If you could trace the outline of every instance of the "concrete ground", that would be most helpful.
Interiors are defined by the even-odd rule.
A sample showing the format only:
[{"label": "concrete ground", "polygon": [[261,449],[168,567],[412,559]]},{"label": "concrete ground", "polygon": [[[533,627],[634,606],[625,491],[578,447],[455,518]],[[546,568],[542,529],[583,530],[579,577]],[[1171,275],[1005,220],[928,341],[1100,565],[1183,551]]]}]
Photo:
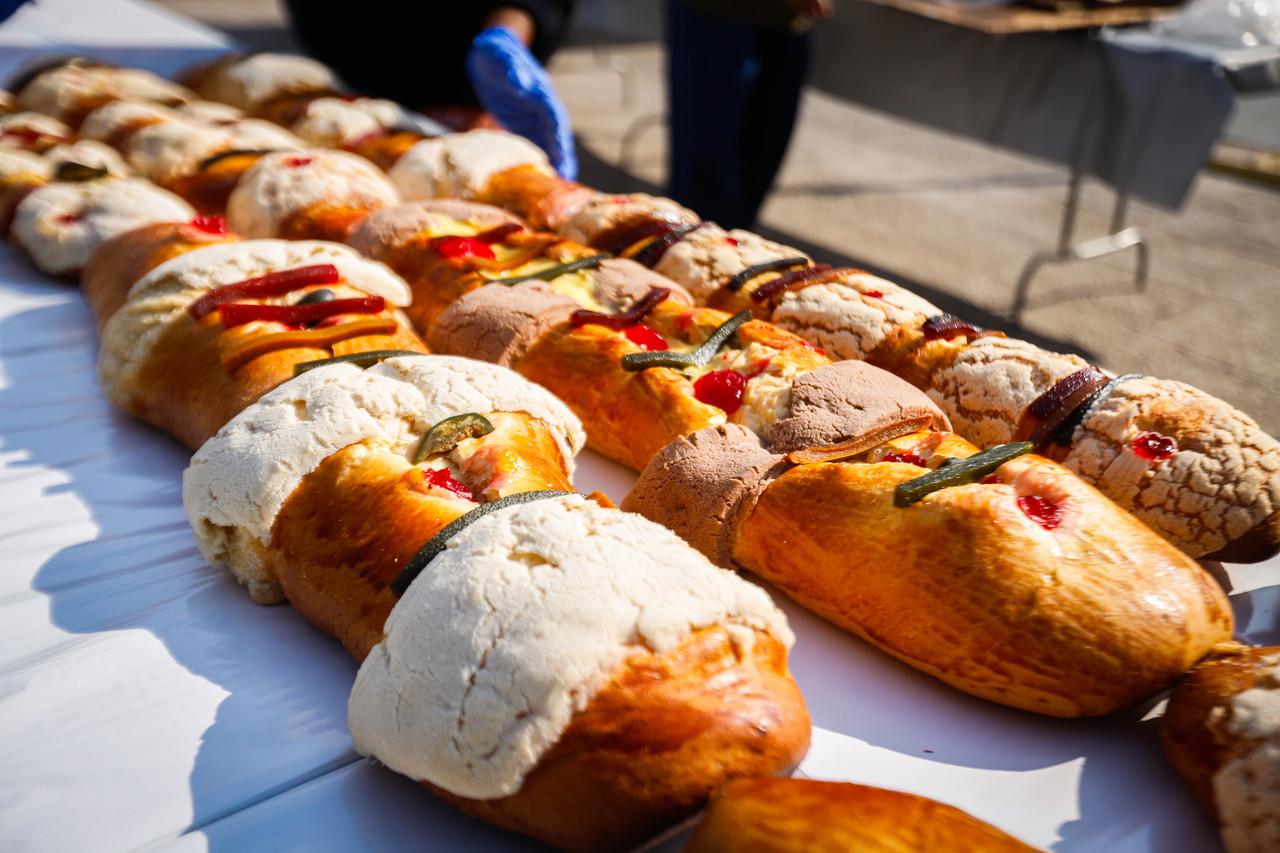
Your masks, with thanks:
[{"label": "concrete ground", "polygon": [[[1134,204],[1129,218],[1145,232],[1153,255],[1148,291],[1134,292],[1132,253],[1040,273],[1020,329],[1004,318],[1019,272],[1031,254],[1054,245],[1063,208],[1066,172],[1058,167],[909,124],[812,91],[806,95],[792,149],[762,217],[761,231],[829,260],[872,268],[911,288],[953,313],[1052,347],[1080,352],[1103,366],[1120,372],[1146,372],[1192,383],[1241,407],[1273,433],[1280,433],[1280,387],[1270,370],[1280,356],[1280,191],[1204,172],[1184,208],[1176,213]],[[663,110],[661,47],[655,40],[566,47],[556,57],[551,68],[576,124],[585,182],[608,190],[659,189],[665,174],[665,131],[660,123],[644,124],[643,116],[658,120]],[[270,0],[173,0],[165,5],[199,16],[256,46],[273,48],[290,44]],[[1090,186],[1083,197],[1079,236],[1104,232],[1112,197],[1102,186]],[[587,4],[581,27],[598,29],[618,3]],[[630,157],[623,157],[623,134],[640,125]]]}]

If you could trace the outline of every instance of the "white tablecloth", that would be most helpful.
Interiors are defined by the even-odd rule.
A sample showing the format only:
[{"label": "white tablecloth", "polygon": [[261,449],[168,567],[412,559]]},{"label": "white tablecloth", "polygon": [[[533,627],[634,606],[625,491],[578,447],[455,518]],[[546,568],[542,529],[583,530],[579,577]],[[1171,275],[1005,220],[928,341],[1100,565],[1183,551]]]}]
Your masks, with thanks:
[{"label": "white tablecloth", "polygon": [[[179,477],[188,455],[178,444],[114,412],[102,398],[95,372],[96,344],[88,312],[73,286],[45,281],[6,249],[0,249],[0,809],[0,850],[285,850],[519,849],[533,845],[455,814],[409,781],[356,756],[345,726],[345,701],[356,668],[340,647],[285,607],[255,607],[229,576],[200,560],[180,506]],[[814,717],[814,743],[801,772],[816,778],[848,779],[921,793],[957,805],[1037,845],[1063,850],[1118,851],[1214,850],[1214,832],[1162,759],[1156,723],[1144,708],[1108,721],[1065,721],[1040,718],[973,699],[910,669],[783,600],[799,639],[791,664]],[[101,43],[132,56],[176,58],[214,44],[207,32],[125,0],[46,0],[0,30],[0,60],[72,42],[81,50]],[[1243,637],[1276,642],[1277,563],[1230,569]],[[623,498],[633,475],[587,452],[580,461],[578,486]]]}]

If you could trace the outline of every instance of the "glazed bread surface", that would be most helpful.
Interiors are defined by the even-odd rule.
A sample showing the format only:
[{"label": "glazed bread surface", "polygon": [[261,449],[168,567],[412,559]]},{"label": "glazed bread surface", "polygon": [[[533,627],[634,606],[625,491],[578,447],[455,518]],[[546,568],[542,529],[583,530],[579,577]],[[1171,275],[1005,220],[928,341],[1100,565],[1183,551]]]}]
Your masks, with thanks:
[{"label": "glazed bread surface", "polygon": [[[802,756],[808,741],[808,718],[784,666],[791,633],[765,593],[712,566],[667,531],[639,518],[568,496],[498,510],[459,533],[408,589],[386,624],[386,639],[365,659],[352,692],[349,717],[357,749],[448,794],[447,800],[488,820],[571,849],[619,849],[631,846],[687,815],[729,777],[787,772]],[[474,676],[458,679],[458,667]]]},{"label": "glazed bread surface", "polygon": [[728,783],[712,801],[684,853],[913,853],[933,853],[946,850],[991,853],[1030,853],[1035,849],[957,808],[913,794],[848,783],[795,779],[741,779]]},{"label": "glazed bread surface", "polygon": [[[902,463],[830,463],[796,466],[771,482],[742,521],[733,555],[737,563],[770,581],[799,602],[891,654],[967,692],[1004,704],[1055,716],[1089,716],[1113,713],[1161,691],[1232,633],[1231,609],[1216,582],[1200,567],[1064,469],[1041,457],[1024,456],[1000,466],[994,483],[943,488],[904,510],[893,505],[894,487],[921,474],[919,467]],[[1062,523],[1048,530],[1027,515],[1017,500],[1030,495],[1064,508]]]},{"label": "glazed bread surface", "polygon": [[1194,669],[1173,693],[1163,719],[1164,750],[1180,776],[1204,806],[1216,815],[1228,853],[1260,853],[1280,847],[1280,647],[1249,647],[1227,643],[1215,655]]}]

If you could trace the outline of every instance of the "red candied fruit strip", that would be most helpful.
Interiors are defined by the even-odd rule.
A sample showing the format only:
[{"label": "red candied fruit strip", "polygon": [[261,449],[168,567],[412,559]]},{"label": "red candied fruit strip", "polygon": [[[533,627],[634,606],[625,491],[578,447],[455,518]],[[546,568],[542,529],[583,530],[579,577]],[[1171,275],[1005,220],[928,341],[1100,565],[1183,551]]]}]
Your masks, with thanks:
[{"label": "red candied fruit strip", "polygon": [[12,138],[17,139],[19,147],[26,147],[34,144],[44,137],[44,133],[29,127],[20,127],[5,129],[0,135],[0,139],[7,139]]},{"label": "red candied fruit strip", "polygon": [[695,398],[701,402],[720,408],[728,415],[735,413],[741,406],[747,380],[745,376],[732,370],[719,370],[705,374],[695,381],[693,388]]},{"label": "red candied fruit strip", "polygon": [[657,332],[642,322],[626,327],[623,331],[628,340],[647,351],[667,351],[669,347],[665,339]]},{"label": "red candied fruit strip", "polygon": [[919,455],[913,452],[897,452],[896,451],[885,454],[881,461],[888,462],[900,462],[926,468],[928,467],[927,461]]},{"label": "red candied fruit strip", "polygon": [[494,252],[486,242],[474,237],[452,236],[433,238],[429,244],[430,248],[445,258],[455,258],[478,257],[493,260],[495,256]]},{"label": "red candied fruit strip", "polygon": [[796,284],[810,280],[824,277],[832,271],[833,267],[828,264],[817,263],[810,266],[785,272],[773,279],[764,283],[750,293],[751,300],[755,302],[762,302]]},{"label": "red candied fruit strip", "polygon": [[961,336],[974,335],[984,332],[983,328],[966,322],[950,314],[940,314],[929,317],[922,326],[921,330],[926,340],[944,339],[948,340]]},{"label": "red candied fruit strip", "polygon": [[[568,319],[574,328],[584,325],[601,325],[614,329],[622,329],[639,324],[648,314],[670,294],[670,288],[652,287],[646,294],[635,302],[629,310],[616,314],[609,314],[586,309],[575,310]],[[662,349],[668,349],[664,345]]]},{"label": "red candied fruit strip", "polygon": [[1062,522],[1063,511],[1060,504],[1045,498],[1034,495],[1025,495],[1017,497],[1017,503],[1019,507],[1027,516],[1047,530],[1051,530],[1057,527]]},{"label": "red candied fruit strip", "polygon": [[308,285],[337,283],[340,279],[339,270],[332,264],[320,264],[275,272],[220,287],[204,295],[189,306],[187,311],[197,320],[223,305],[242,298],[255,298],[283,295]]},{"label": "red candied fruit strip", "polygon": [[1136,455],[1148,461],[1161,461],[1170,457],[1178,450],[1176,439],[1153,432],[1142,432],[1131,441],[1131,448]]},{"label": "red candied fruit strip", "polygon": [[882,291],[878,290],[870,290],[866,291],[862,291],[862,295],[869,298],[881,299],[884,295]]},{"label": "red candied fruit strip", "polygon": [[444,489],[468,500],[475,501],[473,491],[465,484],[453,478],[448,469],[442,468],[425,471],[424,482],[428,485]]},{"label": "red candied fruit strip", "polygon": [[283,163],[286,167],[295,168],[303,167],[309,165],[314,162],[314,158],[303,155],[295,155],[284,160]]},{"label": "red candied fruit strip", "polygon": [[336,315],[379,313],[385,308],[385,301],[381,296],[359,298],[340,299],[301,305],[265,305],[253,303],[231,303],[220,306],[220,315],[224,326],[230,328],[254,321],[273,321],[293,326],[302,327]]},{"label": "red candied fruit strip", "polygon": [[218,215],[198,215],[190,221],[190,225],[194,228],[202,232],[217,235],[229,235],[229,230],[225,217]]},{"label": "red candied fruit strip", "polygon": [[730,246],[735,247],[739,246],[739,241],[735,238],[731,236],[727,236],[723,239],[725,243]]},{"label": "red candied fruit strip", "polygon": [[524,230],[524,226],[518,223],[505,223],[475,235],[475,239],[487,244],[491,244],[501,242],[513,234],[518,233]]}]

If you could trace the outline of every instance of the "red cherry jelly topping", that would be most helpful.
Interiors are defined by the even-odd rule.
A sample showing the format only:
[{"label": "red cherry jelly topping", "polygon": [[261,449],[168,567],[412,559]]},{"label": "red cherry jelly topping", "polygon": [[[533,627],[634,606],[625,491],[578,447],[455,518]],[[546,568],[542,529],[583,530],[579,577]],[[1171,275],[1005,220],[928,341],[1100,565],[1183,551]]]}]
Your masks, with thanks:
[{"label": "red cherry jelly topping", "polygon": [[1153,432],[1142,432],[1134,438],[1131,444],[1131,448],[1136,455],[1149,461],[1160,461],[1168,458],[1174,454],[1178,449],[1176,441],[1172,438]]},{"label": "red cherry jelly topping", "polygon": [[1017,503],[1019,507],[1027,516],[1047,530],[1051,530],[1057,527],[1062,521],[1062,509],[1059,504],[1042,497],[1034,495],[1025,495],[1017,497]]},{"label": "red cherry jelly topping", "polygon": [[1002,482],[997,475],[993,473],[986,476],[980,482],[983,484],[997,484]]},{"label": "red cherry jelly topping", "polygon": [[41,139],[44,134],[32,128],[19,126],[7,129],[0,133],[0,138],[16,140],[18,145],[23,147],[33,145]]},{"label": "red cherry jelly topping", "polygon": [[226,235],[229,233],[227,224],[224,217],[217,215],[199,215],[190,221],[190,225],[200,231],[211,234],[220,235]]},{"label": "red cherry jelly topping", "polygon": [[726,244],[735,247],[739,245],[739,241],[731,236],[725,236],[724,240]]},{"label": "red cherry jelly topping", "polygon": [[444,489],[468,500],[475,500],[470,488],[463,483],[453,478],[449,470],[444,468],[425,471],[424,482],[428,485]]},{"label": "red cherry jelly topping", "polygon": [[878,290],[869,290],[862,292],[862,295],[871,298],[879,299],[884,297],[883,292]]},{"label": "red cherry jelly topping", "polygon": [[76,211],[62,214],[54,217],[54,223],[61,225],[73,225],[82,221],[86,217],[83,212]]},{"label": "red cherry jelly topping", "polygon": [[301,155],[297,155],[288,158],[283,161],[285,166],[292,168],[297,168],[305,166],[314,162],[314,158]]},{"label": "red cherry jelly topping", "polygon": [[722,409],[730,416],[740,408],[747,381],[743,375],[731,370],[721,370],[706,373],[694,382],[694,396],[699,401]]},{"label": "red cherry jelly topping", "polygon": [[627,327],[622,331],[628,340],[647,351],[664,351],[669,349],[667,342],[659,333],[643,323],[638,323]]},{"label": "red cherry jelly topping", "polygon": [[913,452],[897,452],[895,451],[885,454],[881,461],[890,462],[898,462],[905,463],[921,467],[928,467],[927,462],[923,457]]},{"label": "red cherry jelly topping", "polygon": [[432,241],[432,248],[443,257],[452,258],[478,257],[488,259],[495,259],[495,254],[488,244],[482,240],[470,237],[450,236],[436,239]]}]

